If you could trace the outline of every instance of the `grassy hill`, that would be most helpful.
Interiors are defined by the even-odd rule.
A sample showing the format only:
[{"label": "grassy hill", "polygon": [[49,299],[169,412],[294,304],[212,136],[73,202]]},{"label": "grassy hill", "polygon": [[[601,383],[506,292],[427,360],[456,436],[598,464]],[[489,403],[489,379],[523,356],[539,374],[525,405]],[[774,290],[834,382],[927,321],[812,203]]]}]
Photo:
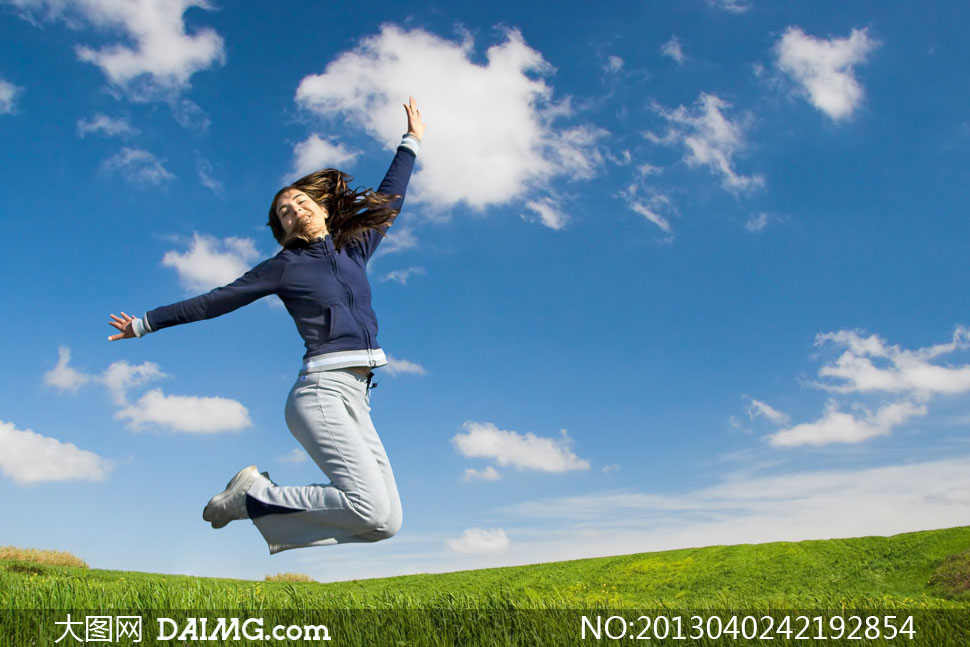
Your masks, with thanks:
[{"label": "grassy hill", "polygon": [[[493,569],[333,583],[261,582],[111,571],[16,560],[0,560],[0,609],[221,610],[250,615],[276,609],[301,611],[338,610],[436,610],[461,614],[476,610],[551,612],[550,610],[601,609],[620,614],[624,609],[705,610],[747,609],[752,610],[927,610],[956,618],[970,618],[970,526],[892,536],[710,547]],[[391,621],[385,615],[386,628],[416,622],[412,616]],[[961,629],[942,629],[932,645]],[[438,626],[444,616],[421,620]],[[460,644],[448,642],[405,642],[401,644]]]},{"label": "grassy hill", "polygon": [[90,569],[16,560],[0,560],[0,608],[74,608],[99,606],[153,608],[287,608],[291,605],[337,608],[360,605],[423,608],[446,598],[463,599],[469,606],[499,599],[526,607],[609,605],[613,607],[719,608],[751,606],[832,608],[850,600],[882,604],[930,607],[970,606],[970,526],[891,536],[709,547],[440,574],[427,574],[334,583],[261,582]]}]

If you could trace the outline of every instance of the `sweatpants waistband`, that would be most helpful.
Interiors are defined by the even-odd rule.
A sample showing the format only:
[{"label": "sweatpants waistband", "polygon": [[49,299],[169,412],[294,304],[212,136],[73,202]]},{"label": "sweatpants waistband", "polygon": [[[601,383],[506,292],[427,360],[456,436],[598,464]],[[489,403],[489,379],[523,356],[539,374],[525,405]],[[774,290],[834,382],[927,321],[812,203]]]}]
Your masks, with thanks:
[{"label": "sweatpants waistband", "polygon": [[384,351],[379,348],[376,349],[365,349],[333,352],[315,356],[305,359],[301,368],[300,374],[305,374],[338,369],[363,366],[373,368],[386,365],[387,361]]}]

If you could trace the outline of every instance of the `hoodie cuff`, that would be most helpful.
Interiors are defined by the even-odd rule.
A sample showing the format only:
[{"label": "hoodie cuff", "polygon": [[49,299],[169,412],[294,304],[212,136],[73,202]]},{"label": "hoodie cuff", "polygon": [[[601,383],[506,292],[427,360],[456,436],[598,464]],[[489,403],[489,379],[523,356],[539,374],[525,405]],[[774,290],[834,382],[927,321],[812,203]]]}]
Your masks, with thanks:
[{"label": "hoodie cuff", "polygon": [[136,337],[141,337],[154,331],[149,324],[147,314],[140,318],[136,318],[132,320],[132,328]]},{"label": "hoodie cuff", "polygon": [[403,147],[411,152],[416,156],[420,149],[420,140],[415,135],[408,133],[403,136],[399,147]]}]

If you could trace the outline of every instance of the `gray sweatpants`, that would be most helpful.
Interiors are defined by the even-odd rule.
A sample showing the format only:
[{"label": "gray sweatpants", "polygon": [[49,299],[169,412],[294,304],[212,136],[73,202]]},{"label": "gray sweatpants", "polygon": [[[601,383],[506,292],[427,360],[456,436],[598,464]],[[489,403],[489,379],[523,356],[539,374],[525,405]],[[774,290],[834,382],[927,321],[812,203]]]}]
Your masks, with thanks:
[{"label": "gray sweatpants", "polygon": [[268,544],[271,554],[294,548],[352,542],[373,542],[392,537],[401,527],[402,509],[395,481],[387,455],[370,418],[368,379],[345,369],[300,374],[289,395],[285,410],[287,425],[292,433],[331,482],[304,486],[279,486],[266,479],[258,479],[247,493],[250,516]]}]

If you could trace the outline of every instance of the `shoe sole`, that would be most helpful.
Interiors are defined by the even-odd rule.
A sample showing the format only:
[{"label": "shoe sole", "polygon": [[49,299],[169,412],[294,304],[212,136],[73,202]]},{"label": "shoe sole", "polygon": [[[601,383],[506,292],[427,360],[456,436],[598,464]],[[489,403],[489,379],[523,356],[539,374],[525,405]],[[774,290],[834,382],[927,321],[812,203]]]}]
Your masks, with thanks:
[{"label": "shoe sole", "polygon": [[247,489],[259,475],[258,469],[253,464],[241,470],[228,482],[224,491],[212,497],[204,509],[203,514],[203,519],[211,524],[213,528],[218,529],[227,525],[232,519],[216,519],[214,512],[223,508],[226,500],[238,494],[237,490],[245,480]]}]

